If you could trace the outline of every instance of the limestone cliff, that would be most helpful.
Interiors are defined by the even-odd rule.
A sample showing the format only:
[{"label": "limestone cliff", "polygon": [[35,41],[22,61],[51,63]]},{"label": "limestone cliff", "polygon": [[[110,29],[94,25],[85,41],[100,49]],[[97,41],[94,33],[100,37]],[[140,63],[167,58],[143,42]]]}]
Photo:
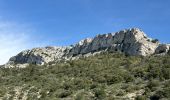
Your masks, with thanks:
[{"label": "limestone cliff", "polygon": [[82,40],[78,43],[72,46],[64,47],[51,47],[39,48],[35,48],[31,50],[22,51],[22,52],[15,56],[10,58],[9,62],[6,65],[6,67],[13,67],[19,65],[30,64],[35,64],[42,65],[46,63],[53,62],[70,60],[79,58],[81,56],[89,56],[102,51],[106,51],[108,50],[113,51],[117,51],[122,52],[128,55],[134,55],[148,56],[154,54],[166,53],[170,50],[170,45],[166,44],[160,44],[158,40],[149,38],[143,31],[137,28],[133,28],[131,29],[121,30],[121,31],[114,33],[110,33],[101,35],[97,35],[97,36],[93,38],[89,38]]}]

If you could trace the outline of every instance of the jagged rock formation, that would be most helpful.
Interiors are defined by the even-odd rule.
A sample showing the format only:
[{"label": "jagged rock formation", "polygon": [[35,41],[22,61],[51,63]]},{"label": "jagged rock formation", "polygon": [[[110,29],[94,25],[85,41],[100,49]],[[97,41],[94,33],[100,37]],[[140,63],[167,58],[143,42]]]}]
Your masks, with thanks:
[{"label": "jagged rock formation", "polygon": [[65,59],[66,61],[66,58],[64,57],[67,53],[68,55],[68,53],[70,49],[69,47],[46,47],[44,48],[35,48],[31,50],[27,50],[23,51],[16,56],[10,58],[10,59],[6,66],[17,64],[28,64],[26,63],[31,64],[29,63],[34,64],[45,65],[43,64],[51,62],[53,61]]},{"label": "jagged rock formation", "polygon": [[132,28],[134,29],[124,30],[119,32],[106,34],[97,36],[93,39],[86,39],[75,45],[76,46],[72,48],[70,53],[73,55],[81,54],[85,54],[90,52],[94,52],[105,49],[112,49],[110,50],[125,52],[126,54],[133,55],[139,55],[146,56],[154,53],[156,48],[157,48],[159,44],[158,42],[154,43],[146,36],[146,34],[139,29],[136,28]]},{"label": "jagged rock formation", "polygon": [[158,54],[163,53],[167,53],[170,49],[170,45],[168,44],[161,44],[156,48],[155,53]]},{"label": "jagged rock formation", "polygon": [[6,67],[8,67],[15,64],[25,64],[29,63],[42,65],[46,63],[59,61],[64,60],[69,60],[78,58],[81,56],[89,56],[98,52],[103,51],[111,50],[112,51],[118,51],[123,52],[128,55],[135,55],[148,56],[153,54],[166,53],[169,51],[170,47],[170,45],[164,44],[160,44],[159,41],[148,38],[146,34],[144,32],[137,28],[133,28],[131,29],[123,30],[119,32],[114,33],[110,33],[101,35],[97,35],[96,37],[92,38],[88,38],[83,40],[76,44],[72,46],[64,47],[51,47],[39,48],[35,48],[31,50],[27,50],[22,52],[15,56],[11,58],[10,59],[8,63],[7,62]]}]

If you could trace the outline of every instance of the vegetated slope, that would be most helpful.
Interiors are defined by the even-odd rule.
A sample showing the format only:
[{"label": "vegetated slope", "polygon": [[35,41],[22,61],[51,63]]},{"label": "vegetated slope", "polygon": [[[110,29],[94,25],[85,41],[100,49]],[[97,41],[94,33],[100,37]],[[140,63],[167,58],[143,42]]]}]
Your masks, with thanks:
[{"label": "vegetated slope", "polygon": [[132,99],[140,100],[144,100],[147,98],[153,100],[157,100],[161,98],[170,98],[170,55],[162,56],[152,56],[148,57],[136,56],[126,56],[120,53],[112,53],[106,52],[97,55],[85,58],[81,58],[78,60],[69,61],[65,63],[50,64],[42,66],[34,65],[30,65],[25,68],[0,68],[0,99],[9,100],[17,99],[24,100],[39,100],[37,99],[44,100],[115,100],[123,100],[121,99],[129,100],[127,99],[134,100]]}]

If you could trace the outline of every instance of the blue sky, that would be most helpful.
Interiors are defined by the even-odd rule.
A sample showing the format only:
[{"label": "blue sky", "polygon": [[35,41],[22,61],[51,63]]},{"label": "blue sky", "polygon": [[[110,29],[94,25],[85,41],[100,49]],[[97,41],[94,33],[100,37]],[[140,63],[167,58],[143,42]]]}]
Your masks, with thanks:
[{"label": "blue sky", "polygon": [[141,28],[149,37],[158,38],[161,42],[166,43],[170,43],[170,18],[170,0],[0,0],[0,44],[1,42],[0,51],[0,64],[6,62],[9,58],[11,56],[15,55],[22,50],[35,47],[50,45],[63,46],[73,44],[77,42],[82,39],[89,37],[93,37],[98,34],[113,32],[128,28],[137,27]]}]

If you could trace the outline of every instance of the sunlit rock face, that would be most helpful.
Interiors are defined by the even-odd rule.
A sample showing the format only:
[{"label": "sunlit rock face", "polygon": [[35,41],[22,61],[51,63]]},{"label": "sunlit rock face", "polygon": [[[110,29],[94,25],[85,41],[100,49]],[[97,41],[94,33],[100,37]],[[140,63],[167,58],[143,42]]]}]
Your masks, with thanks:
[{"label": "sunlit rock face", "polygon": [[6,64],[6,68],[12,65],[16,65],[31,64],[43,65],[47,63],[54,62],[71,60],[78,59],[78,58],[83,56],[87,57],[105,51],[117,51],[122,52],[128,55],[132,55],[136,56],[137,55],[144,56],[148,56],[154,54],[158,54],[164,52],[168,53],[170,45],[164,44],[160,44],[159,41],[151,39],[141,30],[137,28],[134,28],[130,29],[126,29],[115,33],[111,33],[99,35],[93,38],[89,38],[82,40],[76,44],[71,46],[63,47],[49,47],[39,48],[35,48],[31,50],[22,51],[22,52],[15,56],[10,58],[9,62]]},{"label": "sunlit rock face", "polygon": [[70,48],[68,47],[47,47],[43,48],[35,48],[31,50],[27,50],[23,51],[17,55],[13,57],[12,56],[7,64],[7,66],[13,64],[26,64],[26,63],[30,64],[45,65],[43,64],[51,62],[53,61],[60,60],[64,59],[64,55],[68,53]]},{"label": "sunlit rock face", "polygon": [[86,38],[82,43],[80,43],[76,44],[72,49],[70,53],[70,54],[74,55],[90,53],[90,52],[94,52],[106,49],[110,49],[116,51],[120,51],[125,53],[129,55],[139,55],[146,56],[154,53],[156,48],[157,48],[159,44],[158,42],[154,43],[148,38],[144,32],[137,28],[131,28],[133,29],[123,30],[119,32],[106,34],[101,35],[97,35],[95,38],[91,39],[87,42]]}]

